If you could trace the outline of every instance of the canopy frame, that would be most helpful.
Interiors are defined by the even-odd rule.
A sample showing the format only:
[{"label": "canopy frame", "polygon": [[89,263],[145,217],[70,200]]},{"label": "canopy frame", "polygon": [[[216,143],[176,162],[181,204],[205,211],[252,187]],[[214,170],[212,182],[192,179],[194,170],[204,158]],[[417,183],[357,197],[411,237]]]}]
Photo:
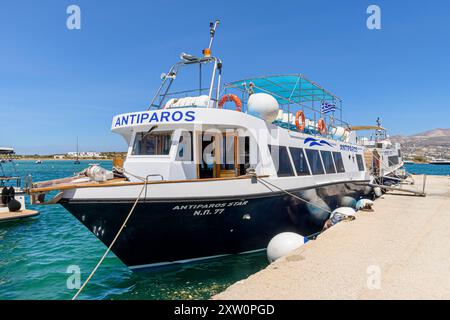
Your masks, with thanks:
[{"label": "canopy frame", "polygon": [[[342,120],[342,115],[343,111],[342,106],[342,99],[311,80],[302,74],[275,74],[277,75],[263,76],[244,79],[231,82],[225,84],[225,92],[229,89],[237,90],[241,92],[244,105],[245,105],[250,94],[261,92],[270,94],[277,100],[282,110],[289,113],[301,110],[304,112],[307,110],[313,113],[312,118],[315,122],[321,117],[325,118],[328,116],[330,125],[333,125],[336,121],[341,125],[348,128],[349,124]],[[324,102],[330,102],[335,105],[335,111],[328,114],[322,114],[320,105]],[[338,113],[337,119],[334,115]]]}]

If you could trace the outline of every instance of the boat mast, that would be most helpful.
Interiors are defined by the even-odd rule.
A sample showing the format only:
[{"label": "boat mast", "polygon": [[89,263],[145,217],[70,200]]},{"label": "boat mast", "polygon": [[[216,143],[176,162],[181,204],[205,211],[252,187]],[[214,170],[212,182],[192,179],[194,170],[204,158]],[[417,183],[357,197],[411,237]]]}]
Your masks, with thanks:
[{"label": "boat mast", "polygon": [[[210,39],[208,47],[202,50],[203,56],[199,57],[185,53],[180,54],[181,61],[173,65],[168,73],[162,73],[161,78],[162,82],[152,99],[147,110],[149,110],[154,107],[159,109],[162,107],[162,103],[168,95],[172,85],[177,76],[179,71],[182,67],[194,64],[199,64],[199,95],[202,91],[202,64],[210,63],[214,63],[211,80],[208,92],[208,107],[214,107],[214,105],[218,100],[221,78],[222,64],[221,60],[215,57],[211,56],[211,49],[213,45],[216,30],[219,24],[219,19],[210,23]],[[217,81],[217,91],[215,94],[216,96],[213,100],[213,90],[215,81]],[[172,97],[176,94],[184,92],[171,93]],[[185,91],[184,93],[195,91]]]},{"label": "boat mast", "polygon": [[[218,99],[220,87],[221,75],[222,67],[222,63],[218,61],[216,58],[214,65],[209,92],[208,96],[209,98],[208,108],[213,107],[215,105],[211,105],[211,101],[213,92],[214,83],[216,76],[216,70],[218,69],[219,74],[217,80],[216,97],[216,101],[218,104]],[[216,29],[219,24],[219,20],[217,20],[214,23],[210,22],[210,41],[209,46],[208,48],[203,50],[203,53],[204,57],[210,57],[211,55],[211,50],[214,40]]]}]

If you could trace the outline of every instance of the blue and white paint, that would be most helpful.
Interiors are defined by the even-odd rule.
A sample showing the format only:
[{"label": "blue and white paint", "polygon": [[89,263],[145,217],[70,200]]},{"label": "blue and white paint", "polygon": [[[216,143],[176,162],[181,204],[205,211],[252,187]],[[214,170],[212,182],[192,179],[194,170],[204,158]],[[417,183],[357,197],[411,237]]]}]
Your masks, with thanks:
[{"label": "blue and white paint", "polygon": [[113,128],[145,124],[151,124],[185,122],[192,122],[196,119],[195,115],[195,111],[184,111],[178,110],[176,111],[156,111],[152,112],[150,111],[134,113],[126,114],[117,116],[113,118]]},{"label": "blue and white paint", "polygon": [[324,140],[321,140],[310,137],[309,137],[304,140],[304,144],[306,144],[311,147],[314,146],[325,146],[334,147],[334,145]]}]

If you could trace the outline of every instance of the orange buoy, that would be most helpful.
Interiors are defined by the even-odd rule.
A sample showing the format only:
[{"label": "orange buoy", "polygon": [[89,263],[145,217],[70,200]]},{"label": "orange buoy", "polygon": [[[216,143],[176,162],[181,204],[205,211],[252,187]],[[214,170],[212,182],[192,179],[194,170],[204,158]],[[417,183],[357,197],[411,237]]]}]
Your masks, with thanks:
[{"label": "orange buoy", "polygon": [[225,103],[229,101],[233,101],[234,102],[236,107],[236,111],[242,112],[242,103],[241,101],[236,95],[232,94],[227,94],[223,96],[222,97],[219,101],[218,106],[218,108],[222,108]]},{"label": "orange buoy", "polygon": [[[298,130],[302,132],[303,132],[306,126],[306,121],[305,116],[303,111],[299,111],[296,113],[295,120],[295,124]],[[302,124],[300,126],[299,119],[301,117]]]},{"label": "orange buoy", "polygon": [[327,129],[325,121],[322,117],[320,120],[319,118],[318,124],[318,128],[319,132],[323,135],[327,133]]}]

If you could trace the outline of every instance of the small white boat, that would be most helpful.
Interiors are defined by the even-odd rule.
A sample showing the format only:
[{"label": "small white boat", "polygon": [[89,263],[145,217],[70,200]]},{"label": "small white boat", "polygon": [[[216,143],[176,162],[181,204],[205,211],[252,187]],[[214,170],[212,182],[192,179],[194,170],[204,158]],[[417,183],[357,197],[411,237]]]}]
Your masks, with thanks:
[{"label": "small white boat", "polygon": [[435,159],[431,161],[430,160],[429,164],[438,165],[450,165],[450,160],[442,159]]},{"label": "small white boat", "polygon": [[[2,163],[6,163],[6,161],[0,163],[0,222],[4,222],[23,219],[39,215],[39,212],[34,210],[27,210],[25,206],[25,193],[21,187],[21,178],[17,176],[12,176],[6,175]],[[8,162],[13,162],[11,157],[14,153],[13,148],[0,148],[0,155],[9,157]],[[15,170],[15,166],[13,165],[13,170]]]},{"label": "small white boat", "polygon": [[75,159],[74,164],[78,165],[78,164],[82,163],[79,161],[79,151],[78,136],[77,138],[77,146],[76,157],[76,161]]},{"label": "small white boat", "polygon": [[42,160],[38,159],[40,160],[36,160],[35,163],[36,164],[42,164],[43,163]]}]

